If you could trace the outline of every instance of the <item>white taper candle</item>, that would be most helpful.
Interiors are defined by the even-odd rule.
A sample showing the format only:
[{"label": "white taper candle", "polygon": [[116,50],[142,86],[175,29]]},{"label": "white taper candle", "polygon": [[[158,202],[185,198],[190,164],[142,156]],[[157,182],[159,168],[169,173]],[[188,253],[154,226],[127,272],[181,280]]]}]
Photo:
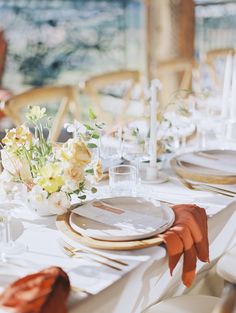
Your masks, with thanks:
[{"label": "white taper candle", "polygon": [[230,119],[236,121],[236,56],[234,56],[233,69],[232,87],[231,95],[230,108]]},{"label": "white taper candle", "polygon": [[157,90],[161,88],[161,85],[159,79],[155,79],[151,81],[151,86],[150,90],[151,92],[150,111],[150,166],[152,167],[156,167],[157,157],[157,110],[158,106],[157,97]]},{"label": "white taper candle", "polygon": [[223,118],[227,118],[229,115],[229,105],[230,107],[229,100],[231,88],[232,75],[233,63],[233,57],[231,53],[230,52],[227,56],[226,61],[224,75],[223,87],[222,100],[222,116]]}]

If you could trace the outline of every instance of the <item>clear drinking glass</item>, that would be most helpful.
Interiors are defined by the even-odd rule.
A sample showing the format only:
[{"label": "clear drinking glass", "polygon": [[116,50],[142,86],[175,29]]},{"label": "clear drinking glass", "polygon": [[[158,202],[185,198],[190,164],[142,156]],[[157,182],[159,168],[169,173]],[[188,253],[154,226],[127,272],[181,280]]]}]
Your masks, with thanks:
[{"label": "clear drinking glass", "polygon": [[1,251],[1,246],[2,244],[5,240],[5,221],[4,217],[1,213],[1,210],[0,212],[0,249]]},{"label": "clear drinking glass", "polygon": [[127,165],[120,165],[112,167],[109,170],[109,181],[110,191],[112,196],[135,196],[136,194],[137,182],[137,169],[135,166]]},{"label": "clear drinking glass", "polygon": [[25,252],[26,248],[26,246],[22,243],[13,241],[12,239],[11,228],[12,215],[11,211],[15,208],[15,204],[11,203],[0,203],[0,226],[1,230],[0,241],[0,260],[5,261],[7,257],[13,256]]}]

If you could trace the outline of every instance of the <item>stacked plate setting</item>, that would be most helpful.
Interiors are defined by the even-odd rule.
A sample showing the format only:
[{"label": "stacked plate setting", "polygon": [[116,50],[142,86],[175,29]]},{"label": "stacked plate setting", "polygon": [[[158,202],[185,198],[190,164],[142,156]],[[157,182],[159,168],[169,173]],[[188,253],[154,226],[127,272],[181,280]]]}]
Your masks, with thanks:
[{"label": "stacked plate setting", "polygon": [[182,154],[172,159],[171,163],[172,167],[178,175],[184,178],[192,180],[206,183],[219,184],[236,184],[236,151],[230,150],[206,150],[202,151],[192,152]]},{"label": "stacked plate setting", "polygon": [[104,249],[117,250],[126,250],[142,248],[159,244],[163,241],[157,235],[163,232],[173,224],[175,217],[173,210],[167,205],[153,199],[147,199],[139,197],[115,197],[113,198],[97,199],[87,202],[61,217],[57,222],[58,228],[64,232],[68,236],[78,241],[91,247]]}]

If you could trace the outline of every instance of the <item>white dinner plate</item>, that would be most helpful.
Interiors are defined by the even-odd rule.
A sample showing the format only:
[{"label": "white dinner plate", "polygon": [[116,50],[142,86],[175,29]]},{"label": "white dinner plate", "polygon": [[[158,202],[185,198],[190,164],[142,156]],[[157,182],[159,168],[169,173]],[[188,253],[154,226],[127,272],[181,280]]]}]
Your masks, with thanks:
[{"label": "white dinner plate", "polygon": [[216,174],[224,176],[229,176],[236,175],[236,151],[228,150],[206,150],[204,151],[199,151],[187,153],[181,155],[177,157],[179,164],[183,167],[193,170],[199,171],[200,168],[204,173],[211,174],[216,175]]},{"label": "white dinner plate", "polygon": [[173,210],[165,204],[161,204],[159,201],[146,199],[139,197],[116,197],[90,201],[81,206],[76,208],[70,216],[70,224],[73,229],[84,236],[88,236],[98,240],[115,241],[126,241],[143,239],[151,237],[164,231],[171,226],[175,218]]},{"label": "white dinner plate", "polygon": [[232,150],[202,150],[204,151],[199,151],[184,153],[173,158],[170,163],[175,172],[180,176],[186,179],[211,184],[222,184],[227,185],[232,184],[236,184],[236,151]]}]

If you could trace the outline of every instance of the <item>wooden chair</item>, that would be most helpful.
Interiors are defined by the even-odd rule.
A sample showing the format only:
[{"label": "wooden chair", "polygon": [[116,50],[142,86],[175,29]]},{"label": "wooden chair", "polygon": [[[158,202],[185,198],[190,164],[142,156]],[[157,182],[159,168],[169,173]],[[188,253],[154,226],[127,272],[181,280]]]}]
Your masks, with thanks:
[{"label": "wooden chair", "polygon": [[[124,122],[131,119],[132,121],[132,116],[128,116],[128,111],[133,100],[132,96],[135,86],[141,84],[141,77],[139,71],[125,70],[120,71],[111,72],[92,77],[85,81],[83,90],[84,94],[88,96],[91,100],[95,110],[99,117],[108,124]],[[122,105],[118,114],[109,112],[106,107],[105,109],[103,101],[105,96],[111,96],[110,101],[114,101],[118,99],[122,101],[116,106]],[[105,89],[119,86],[119,84],[124,84],[127,83],[125,87],[126,87],[124,92],[118,96],[108,92]],[[145,104],[144,90],[142,88],[139,99]]]},{"label": "wooden chair", "polygon": [[203,295],[188,295],[180,296],[165,300],[159,303],[144,311],[143,313],[204,313],[236,313],[236,285],[231,284],[225,294],[220,298],[211,296]]},{"label": "wooden chair", "polygon": [[23,123],[23,118],[22,114],[23,109],[27,106],[40,105],[45,105],[56,104],[58,105],[56,113],[53,122],[52,129],[50,135],[50,140],[54,142],[58,139],[59,135],[63,126],[63,121],[67,113],[70,112],[75,119],[79,118],[78,102],[77,95],[77,88],[73,86],[49,86],[43,87],[35,88],[14,96],[5,102],[5,106],[4,111],[6,115],[10,117],[15,125],[18,126]]},{"label": "wooden chair", "polygon": [[225,282],[229,282],[233,284],[236,284],[236,245],[228,251],[223,255],[221,257],[218,262],[216,266],[216,271],[218,275],[219,276],[224,279]]},{"label": "wooden chair", "polygon": [[192,82],[193,74],[197,71],[198,67],[196,62],[192,59],[182,58],[175,58],[164,61],[160,62],[157,66],[157,76],[163,84],[163,87],[159,95],[159,99],[162,107],[165,107],[169,103],[172,96],[175,92],[182,90],[191,91],[192,89]]},{"label": "wooden chair", "polygon": [[211,50],[206,53],[206,59],[208,63],[212,63],[215,59],[221,57],[225,57],[229,54],[233,54],[235,53],[235,49],[233,48],[225,48],[223,49],[217,49]]},{"label": "wooden chair", "polygon": [[221,298],[204,295],[188,295],[180,296],[164,300],[160,302],[148,309],[142,313],[197,313],[236,313],[236,271],[235,267],[236,261],[236,246],[221,257],[216,266],[216,271],[219,276],[224,279],[226,283],[226,287],[223,294]]},{"label": "wooden chair", "polygon": [[235,313],[236,311],[236,285],[234,284],[229,284],[226,288],[224,294],[218,304],[214,309],[212,313]]},{"label": "wooden chair", "polygon": [[225,63],[226,58],[229,54],[233,56],[235,53],[235,49],[233,48],[226,48],[224,49],[217,49],[211,50],[206,53],[205,62],[208,67],[209,75],[209,76],[212,81],[213,85],[215,85],[215,88],[218,89],[222,86],[221,85],[223,75],[217,71],[217,62],[219,62],[220,61]]},{"label": "wooden chair", "polygon": [[196,63],[193,59],[179,58],[174,58],[176,59],[167,60],[159,63],[157,67],[157,73],[158,77],[169,75],[168,76],[175,74],[179,74],[179,89],[191,89],[192,73],[193,68],[196,67]]}]

